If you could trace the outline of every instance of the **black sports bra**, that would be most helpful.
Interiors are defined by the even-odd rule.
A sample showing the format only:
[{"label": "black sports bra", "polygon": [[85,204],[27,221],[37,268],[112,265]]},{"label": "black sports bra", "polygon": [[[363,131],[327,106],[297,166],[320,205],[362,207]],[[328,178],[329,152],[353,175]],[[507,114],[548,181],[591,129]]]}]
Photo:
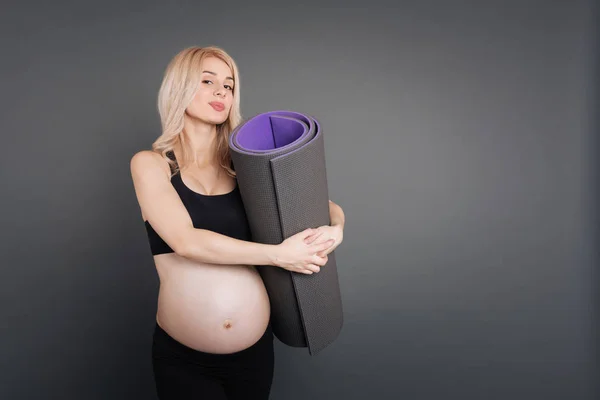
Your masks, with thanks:
[{"label": "black sports bra", "polygon": [[[179,171],[171,179],[171,183],[179,195],[192,220],[194,228],[210,230],[231,237],[247,241],[251,241],[251,233],[237,182],[235,188],[228,193],[215,195],[205,195],[195,192],[185,185]],[[147,220],[144,221],[150,245],[151,253],[155,255],[174,252],[170,246],[160,237]]]}]

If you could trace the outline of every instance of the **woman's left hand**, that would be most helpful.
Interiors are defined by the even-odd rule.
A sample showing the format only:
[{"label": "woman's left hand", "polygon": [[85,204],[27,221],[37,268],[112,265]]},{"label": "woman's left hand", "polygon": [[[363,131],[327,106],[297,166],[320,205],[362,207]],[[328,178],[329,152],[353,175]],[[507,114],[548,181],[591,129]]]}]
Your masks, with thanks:
[{"label": "woman's left hand", "polygon": [[324,225],[317,228],[315,233],[305,238],[305,242],[308,244],[312,243],[315,240],[320,237],[324,240],[333,239],[335,240],[334,244],[325,250],[324,250],[316,254],[320,256],[320,257],[324,257],[333,251],[339,246],[343,240],[343,228],[339,225]]}]

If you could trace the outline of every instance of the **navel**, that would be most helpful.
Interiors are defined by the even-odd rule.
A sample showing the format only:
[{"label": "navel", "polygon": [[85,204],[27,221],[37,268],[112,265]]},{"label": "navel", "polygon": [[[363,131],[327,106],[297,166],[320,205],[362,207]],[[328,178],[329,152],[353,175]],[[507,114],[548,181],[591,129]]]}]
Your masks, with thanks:
[{"label": "navel", "polygon": [[223,325],[225,329],[229,329],[231,328],[233,324],[231,319],[226,319],[223,324]]}]

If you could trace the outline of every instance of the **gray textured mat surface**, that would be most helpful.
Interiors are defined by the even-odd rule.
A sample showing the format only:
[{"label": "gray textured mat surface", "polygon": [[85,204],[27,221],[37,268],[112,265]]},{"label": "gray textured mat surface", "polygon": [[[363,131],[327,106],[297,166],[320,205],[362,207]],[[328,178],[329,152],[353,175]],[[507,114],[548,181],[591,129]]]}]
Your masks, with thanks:
[{"label": "gray textured mat surface", "polygon": [[[326,168],[323,136],[319,123],[311,117],[292,111],[272,111],[257,115],[243,122],[232,132],[229,142],[231,156],[237,175],[238,185],[246,211],[254,242],[277,245],[287,238],[305,229],[330,224]],[[294,347],[308,347],[310,355],[315,355],[336,339],[343,325],[343,311],[334,250],[330,253],[328,263],[317,273],[310,275],[295,273],[273,266],[256,266],[264,282],[270,298],[273,329],[275,335],[281,342]]]}]

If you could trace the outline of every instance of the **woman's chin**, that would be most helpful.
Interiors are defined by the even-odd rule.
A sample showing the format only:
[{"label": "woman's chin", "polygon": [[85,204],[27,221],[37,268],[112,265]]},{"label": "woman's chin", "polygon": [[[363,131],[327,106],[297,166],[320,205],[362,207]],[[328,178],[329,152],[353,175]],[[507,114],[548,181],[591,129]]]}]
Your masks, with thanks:
[{"label": "woman's chin", "polygon": [[202,121],[209,124],[218,125],[223,123],[227,120],[227,116],[206,116],[205,118],[201,118]]}]

